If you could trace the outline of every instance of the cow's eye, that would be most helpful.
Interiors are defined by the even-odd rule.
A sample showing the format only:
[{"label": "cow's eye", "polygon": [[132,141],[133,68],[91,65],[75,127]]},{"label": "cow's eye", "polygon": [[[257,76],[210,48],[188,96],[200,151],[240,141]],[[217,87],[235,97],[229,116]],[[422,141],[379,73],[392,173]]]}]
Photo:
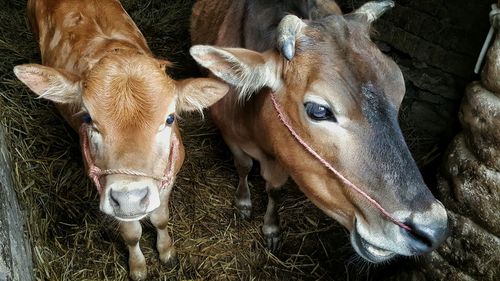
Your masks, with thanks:
[{"label": "cow's eye", "polygon": [[174,114],[170,114],[170,116],[169,114],[166,120],[166,124],[169,125],[170,125],[174,122],[175,118]]},{"label": "cow's eye", "polygon": [[337,120],[331,110],[327,106],[312,102],[306,102],[304,105],[307,115],[312,119],[316,121],[322,121],[326,120],[334,122],[338,121]]},{"label": "cow's eye", "polygon": [[90,115],[88,114],[84,114],[82,117],[82,121],[87,124],[90,124],[92,121],[92,119]]}]

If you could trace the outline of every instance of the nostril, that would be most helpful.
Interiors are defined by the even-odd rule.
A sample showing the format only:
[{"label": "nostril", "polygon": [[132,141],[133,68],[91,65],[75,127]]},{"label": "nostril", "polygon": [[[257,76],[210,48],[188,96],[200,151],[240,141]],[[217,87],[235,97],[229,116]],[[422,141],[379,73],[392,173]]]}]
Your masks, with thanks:
[{"label": "nostril", "polygon": [[415,240],[420,242],[426,246],[428,248],[433,248],[434,246],[434,244],[430,237],[424,232],[419,229],[420,228],[415,228],[415,226],[410,226],[412,230],[407,233]]},{"label": "nostril", "polygon": [[140,202],[141,206],[145,207],[146,206],[148,205],[149,201],[149,189],[147,186],[145,189],[141,190],[141,193],[137,195],[140,199],[141,197]]},{"label": "nostril", "polygon": [[137,190],[134,192],[136,197],[143,199],[147,196],[149,192],[149,188],[147,187],[145,187],[145,188]]},{"label": "nostril", "polygon": [[433,250],[439,246],[444,240],[446,238],[447,228],[439,225],[423,225],[410,222],[405,223],[411,228],[411,231],[403,230],[409,239],[409,244],[416,254],[420,254],[429,252]]},{"label": "nostril", "polygon": [[119,207],[120,203],[119,202],[117,193],[115,192],[111,189],[110,192],[110,201],[112,206],[115,207]]},{"label": "nostril", "polygon": [[154,189],[148,184],[145,187],[145,184],[140,182],[134,182],[126,185],[115,186],[108,188],[106,196],[106,213],[111,214],[118,218],[125,219],[134,219],[145,216],[160,205],[159,198]]}]

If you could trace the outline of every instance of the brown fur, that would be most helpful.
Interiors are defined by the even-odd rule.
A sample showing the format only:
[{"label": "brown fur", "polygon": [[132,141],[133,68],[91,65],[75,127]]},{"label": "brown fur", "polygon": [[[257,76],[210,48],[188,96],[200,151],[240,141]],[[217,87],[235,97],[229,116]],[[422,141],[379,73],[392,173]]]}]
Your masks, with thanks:
[{"label": "brown fur", "polygon": [[[274,190],[280,188],[290,176],[313,203],[350,230],[353,245],[364,258],[375,262],[386,260],[390,255],[380,257],[370,256],[360,241],[361,237],[376,247],[406,256],[431,250],[443,241],[446,231],[446,214],[443,207],[432,195],[424,183],[405,143],[397,122],[397,112],[405,91],[403,77],[397,65],[381,53],[369,37],[370,23],[391,4],[387,2],[363,5],[360,11],[342,17],[335,8],[330,16],[321,19],[301,22],[299,30],[293,39],[296,53],[289,62],[276,49],[281,30],[276,28],[291,1],[272,1],[242,1],[247,8],[241,12],[210,9],[218,17],[225,16],[224,23],[217,28],[198,25],[195,18],[191,27],[194,41],[198,34],[217,34],[215,42],[192,42],[196,44],[207,43],[222,46],[242,47],[254,50],[205,46],[195,46],[190,50],[193,57],[216,76],[235,86],[230,94],[210,108],[210,113],[234,156],[240,180],[237,192],[236,203],[242,215],[248,217],[251,206],[250,195],[246,177],[252,165],[251,158],[256,159],[261,164],[261,174],[266,181],[269,202],[264,221],[263,231],[268,247],[273,250],[277,248],[279,229],[276,202],[279,198]],[[418,233],[428,230],[428,247],[412,248],[421,243],[387,219],[364,198],[346,186],[293,138],[279,119],[270,99],[271,94],[275,95],[294,129],[313,148],[342,174],[378,202],[399,221],[409,221]],[[312,96],[327,102],[338,121],[312,121],[306,114],[304,104]],[[194,8],[211,6],[213,0],[198,1]],[[308,18],[310,13],[299,10],[297,17]]]}]

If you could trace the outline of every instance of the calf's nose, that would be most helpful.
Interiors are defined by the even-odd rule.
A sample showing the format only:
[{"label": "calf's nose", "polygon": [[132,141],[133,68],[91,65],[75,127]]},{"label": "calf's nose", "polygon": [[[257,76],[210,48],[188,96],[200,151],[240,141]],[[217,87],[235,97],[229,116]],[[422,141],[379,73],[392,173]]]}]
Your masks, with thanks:
[{"label": "calf's nose", "polygon": [[434,203],[435,206],[429,211],[415,214],[404,223],[411,228],[411,231],[400,229],[404,232],[403,236],[407,239],[409,247],[413,251],[415,255],[427,253],[435,249],[444,242],[448,235],[448,218],[445,210],[441,203]]},{"label": "calf's nose", "polygon": [[115,214],[125,216],[134,216],[141,215],[145,213],[148,206],[149,200],[149,190],[148,186],[143,188],[124,191],[110,189],[110,202],[115,212]]}]

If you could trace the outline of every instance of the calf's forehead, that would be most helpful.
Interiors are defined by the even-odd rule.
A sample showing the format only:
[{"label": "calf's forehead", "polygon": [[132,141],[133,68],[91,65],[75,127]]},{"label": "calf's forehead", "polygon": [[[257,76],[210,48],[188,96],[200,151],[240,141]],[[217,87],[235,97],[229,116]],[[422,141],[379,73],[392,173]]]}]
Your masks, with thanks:
[{"label": "calf's forehead", "polygon": [[83,101],[86,108],[91,115],[94,121],[105,127],[120,128],[130,128],[135,127],[139,128],[158,127],[167,114],[176,109],[172,106],[175,102],[176,90],[174,81],[167,76],[159,63],[155,59],[143,56],[131,57],[116,57],[104,58],[87,74],[84,84]]}]

